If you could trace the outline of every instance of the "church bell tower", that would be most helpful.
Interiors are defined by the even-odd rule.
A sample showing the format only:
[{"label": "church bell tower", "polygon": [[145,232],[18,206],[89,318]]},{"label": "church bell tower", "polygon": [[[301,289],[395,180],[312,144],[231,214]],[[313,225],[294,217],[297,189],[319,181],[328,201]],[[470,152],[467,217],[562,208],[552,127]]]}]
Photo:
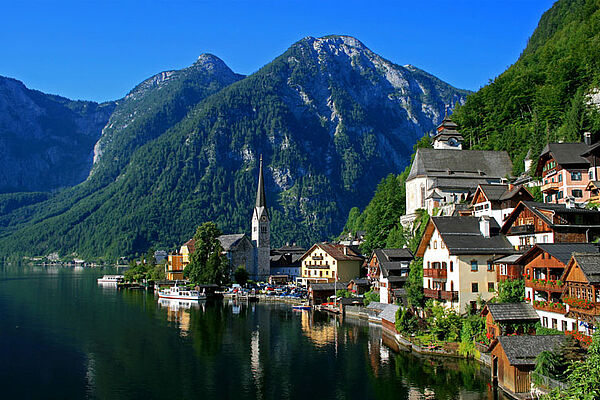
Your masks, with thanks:
[{"label": "church bell tower", "polygon": [[260,157],[258,186],[255,206],[252,218],[252,240],[255,246],[255,264],[256,266],[252,274],[254,279],[263,280],[268,278],[270,274],[270,220],[266,203],[263,172],[262,155]]}]

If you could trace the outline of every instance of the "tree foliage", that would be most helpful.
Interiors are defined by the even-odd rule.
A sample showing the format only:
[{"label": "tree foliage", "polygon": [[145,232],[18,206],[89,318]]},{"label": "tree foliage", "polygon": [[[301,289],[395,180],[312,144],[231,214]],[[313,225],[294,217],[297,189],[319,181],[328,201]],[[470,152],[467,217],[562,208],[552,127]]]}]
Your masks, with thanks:
[{"label": "tree foliage", "polygon": [[506,279],[498,283],[498,295],[495,300],[500,303],[514,303],[523,302],[524,297],[525,293],[525,283],[523,279],[519,279],[511,280]]},{"label": "tree foliage", "polygon": [[185,268],[184,273],[187,278],[194,283],[206,283],[222,285],[226,282],[229,277],[228,270],[228,261],[217,238],[221,235],[221,232],[214,222],[205,222],[197,228],[194,238],[195,244],[194,243],[195,250],[190,256],[190,262]]}]

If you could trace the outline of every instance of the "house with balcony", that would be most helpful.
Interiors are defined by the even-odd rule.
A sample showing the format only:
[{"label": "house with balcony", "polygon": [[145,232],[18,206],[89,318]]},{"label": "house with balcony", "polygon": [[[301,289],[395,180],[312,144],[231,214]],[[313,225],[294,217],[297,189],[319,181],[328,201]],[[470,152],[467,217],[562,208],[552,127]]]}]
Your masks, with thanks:
[{"label": "house with balcony", "polygon": [[501,233],[505,235],[513,246],[520,251],[525,251],[539,243],[590,242],[600,236],[600,212],[584,208],[569,207],[564,204],[553,204],[525,201],[521,201],[508,217],[501,229]]},{"label": "house with balcony", "polygon": [[523,254],[516,262],[523,264],[525,284],[525,299],[537,310],[542,326],[563,331],[572,330],[576,327],[576,320],[567,316],[567,307],[561,299],[565,288],[564,273],[573,253],[598,253],[599,249],[596,244],[588,243],[549,243],[545,244],[538,244]]},{"label": "house with balcony", "polygon": [[523,267],[517,261],[522,254],[520,253],[505,256],[501,256],[493,261],[493,267],[497,274],[497,278],[498,282],[506,280],[511,280],[522,279],[523,273]]},{"label": "house with balcony", "polygon": [[586,187],[586,192],[589,192],[588,197],[589,195],[588,201],[589,203],[600,204],[600,181],[590,181]]},{"label": "house with balcony", "polygon": [[565,286],[564,293],[562,299],[568,306],[567,317],[575,321],[579,331],[583,331],[586,335],[591,336],[600,324],[600,254],[595,253],[574,253],[566,268],[563,279]]},{"label": "house with balcony", "polygon": [[533,201],[533,196],[522,186],[515,186],[511,184],[480,184],[476,190],[470,205],[472,215],[476,217],[487,216],[493,217],[500,226],[501,226],[520,201]]},{"label": "house with balcony", "polygon": [[300,259],[307,250],[295,244],[286,244],[286,245],[276,249],[272,249],[270,253],[270,272],[271,276],[287,276],[287,281],[294,281],[300,276],[301,264]]},{"label": "house with balcony", "polygon": [[497,294],[497,277],[493,264],[494,259],[514,253],[514,249],[504,235],[499,234],[500,227],[492,217],[457,216],[430,217],[415,257],[423,257],[423,284],[425,297],[440,301],[462,314],[476,308],[478,299],[489,300]]},{"label": "house with balcony", "polygon": [[492,340],[500,336],[515,334],[522,335],[526,335],[535,334],[535,324],[539,321],[539,317],[533,307],[528,303],[488,303],[483,309],[481,315],[486,319],[486,332],[488,337]]},{"label": "house with balcony", "polygon": [[336,281],[341,281],[348,282],[360,276],[360,269],[365,259],[350,246],[325,242],[315,244],[300,258],[301,266],[301,276],[296,280],[305,286],[309,283],[332,283]]},{"label": "house with balcony", "polygon": [[[590,148],[589,143],[577,142],[579,143],[548,143],[542,151],[539,157],[535,175],[542,178],[542,183],[541,190],[544,196],[544,202],[548,203],[565,204],[569,198],[577,203],[585,203],[589,198],[589,194],[585,190],[590,180],[589,176],[590,164],[589,158],[594,156],[588,154]],[[587,159],[584,155],[588,155]]]},{"label": "house with balcony", "polygon": [[425,208],[431,216],[434,208],[442,209],[443,215],[451,215],[461,203],[473,195],[480,184],[502,183],[512,175],[512,163],[506,151],[499,151],[463,150],[461,144],[463,139],[461,134],[456,130],[457,126],[447,116],[437,130],[437,134],[433,139],[433,148],[421,148],[417,150],[408,176],[405,184],[406,192],[406,214],[401,219],[402,226],[410,226],[416,218],[416,210]]},{"label": "house with balcony", "polygon": [[393,295],[393,290],[403,288],[408,280],[409,268],[410,263],[414,258],[410,250],[403,248],[398,249],[377,249],[373,251],[367,263],[367,277],[372,283],[374,289],[380,293],[380,302],[385,303],[392,303]]}]

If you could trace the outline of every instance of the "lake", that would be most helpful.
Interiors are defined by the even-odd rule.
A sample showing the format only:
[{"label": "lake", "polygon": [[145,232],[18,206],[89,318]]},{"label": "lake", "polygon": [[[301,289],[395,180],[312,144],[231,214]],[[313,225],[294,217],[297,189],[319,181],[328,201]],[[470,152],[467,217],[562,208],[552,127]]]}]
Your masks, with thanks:
[{"label": "lake", "polygon": [[225,300],[199,303],[159,302],[152,293],[99,286],[95,279],[112,270],[0,265],[0,380],[4,398],[77,399],[337,399],[504,399],[490,388],[488,372],[477,362],[456,359],[419,357],[406,352],[395,353],[382,342],[381,329],[357,319],[335,317],[318,313],[293,311],[288,304],[265,302],[247,305]]}]

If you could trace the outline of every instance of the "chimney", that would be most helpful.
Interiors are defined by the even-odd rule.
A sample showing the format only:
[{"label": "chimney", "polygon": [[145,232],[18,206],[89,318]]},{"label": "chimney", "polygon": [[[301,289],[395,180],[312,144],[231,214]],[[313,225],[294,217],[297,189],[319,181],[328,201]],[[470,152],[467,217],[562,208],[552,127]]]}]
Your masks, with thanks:
[{"label": "chimney", "polygon": [[584,135],[584,142],[587,146],[591,146],[591,132],[584,132],[583,137]]},{"label": "chimney", "polygon": [[486,238],[490,238],[490,221],[489,217],[485,216],[481,216],[479,222],[479,226],[481,234]]}]

